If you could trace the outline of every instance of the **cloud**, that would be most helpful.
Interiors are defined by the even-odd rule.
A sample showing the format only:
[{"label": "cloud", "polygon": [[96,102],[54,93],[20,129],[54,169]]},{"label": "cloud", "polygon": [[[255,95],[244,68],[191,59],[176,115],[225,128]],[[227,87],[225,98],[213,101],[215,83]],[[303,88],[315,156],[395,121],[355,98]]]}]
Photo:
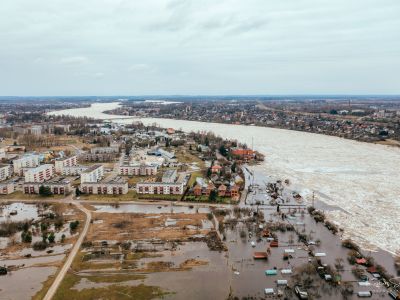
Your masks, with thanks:
[{"label": "cloud", "polygon": [[[396,0],[334,0],[280,0],[219,0],[174,0],[118,1],[78,0],[62,1],[2,0],[0,7],[0,38],[2,42],[0,50],[0,91],[4,94],[86,94],[95,91],[106,94],[143,94],[166,93],[178,94],[243,93],[257,94],[280,93],[400,93],[400,87],[396,81],[400,67],[400,2]],[[107,85],[93,78],[107,78]]]},{"label": "cloud", "polygon": [[93,75],[94,77],[99,79],[104,77],[105,75],[105,74],[101,72],[98,72]]},{"label": "cloud", "polygon": [[66,65],[80,65],[88,63],[89,59],[83,56],[73,56],[71,57],[64,57],[60,59],[60,63]]},{"label": "cloud", "polygon": [[134,72],[155,72],[156,68],[147,64],[134,64],[129,67],[129,71]]}]

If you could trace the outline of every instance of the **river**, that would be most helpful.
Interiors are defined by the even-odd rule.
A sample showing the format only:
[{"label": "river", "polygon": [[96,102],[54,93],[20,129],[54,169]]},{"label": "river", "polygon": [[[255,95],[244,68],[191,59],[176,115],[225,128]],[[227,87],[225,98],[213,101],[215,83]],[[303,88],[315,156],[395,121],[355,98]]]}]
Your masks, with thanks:
[{"label": "river", "polygon": [[314,190],[318,199],[324,202],[342,208],[328,212],[330,218],[345,229],[345,235],[349,235],[366,248],[371,249],[379,247],[393,253],[400,249],[400,149],[388,146],[354,141],[330,136],[272,128],[251,126],[210,123],[152,118],[137,118],[122,116],[110,116],[102,112],[118,107],[119,103],[97,103],[88,108],[71,109],[51,112],[48,114],[59,115],[84,116],[100,119],[112,119],[119,123],[128,123],[139,120],[146,124],[156,123],[163,127],[170,127],[187,131],[211,131],[225,138],[238,140],[249,145],[253,144],[255,149],[265,154],[266,158],[262,165],[258,167],[263,174],[275,178],[288,178],[304,197],[309,198]]}]

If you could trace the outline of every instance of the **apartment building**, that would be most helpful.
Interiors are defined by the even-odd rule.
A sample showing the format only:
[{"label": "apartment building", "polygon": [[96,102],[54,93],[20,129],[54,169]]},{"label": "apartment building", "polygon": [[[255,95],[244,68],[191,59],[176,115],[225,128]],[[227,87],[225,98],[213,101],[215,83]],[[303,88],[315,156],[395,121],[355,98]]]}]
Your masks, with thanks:
[{"label": "apartment building", "polygon": [[106,162],[115,161],[117,154],[115,153],[83,153],[83,154],[79,156],[79,160],[85,162]]},{"label": "apartment building", "polygon": [[26,170],[24,174],[26,183],[38,182],[42,182],[46,181],[50,179],[54,176],[55,172],[54,165],[50,164],[45,164],[39,166],[35,168],[26,169]]},{"label": "apartment building", "polygon": [[23,190],[25,194],[39,194],[40,188],[41,186],[48,187],[49,187],[51,192],[54,194],[61,194],[65,195],[71,192],[73,189],[70,181],[63,177],[57,177],[43,183],[37,182],[27,182],[23,184]]},{"label": "apartment building", "polygon": [[118,169],[118,175],[137,176],[147,176],[156,175],[158,170],[158,165],[154,164],[149,164],[144,163],[140,164],[121,164]]},{"label": "apartment building", "polygon": [[55,172],[59,174],[60,174],[63,172],[63,168],[66,167],[76,166],[77,164],[77,156],[73,156],[69,157],[61,158],[55,160]]},{"label": "apartment building", "polygon": [[11,165],[5,164],[0,164],[0,181],[6,180],[12,176],[12,170]]},{"label": "apartment building", "polygon": [[111,147],[95,147],[90,150],[91,153],[94,154],[118,154],[119,152],[119,147],[117,146],[113,146]]},{"label": "apartment building", "polygon": [[10,180],[8,181],[4,181],[0,182],[0,194],[5,195],[7,195],[13,193],[15,190],[15,185],[14,181]]},{"label": "apartment building", "polygon": [[72,166],[69,166],[63,167],[61,174],[63,176],[77,176],[82,174],[83,172],[89,168],[88,166],[76,165]]},{"label": "apartment building", "polygon": [[124,194],[128,194],[128,182],[124,178],[117,176],[118,177],[109,178],[102,180],[98,182],[87,182],[81,183],[81,187],[80,189],[82,193],[89,194],[106,194],[111,195]]},{"label": "apartment building", "polygon": [[137,193],[140,194],[165,194],[182,195],[184,191],[184,184],[181,182],[172,183],[156,182],[140,182],[142,183],[137,183],[136,188]]},{"label": "apartment building", "polygon": [[13,163],[14,173],[21,176],[23,173],[25,168],[34,168],[40,165],[40,159],[39,155],[33,154],[28,154],[26,155],[25,155],[20,158],[13,160]]},{"label": "apartment building", "polygon": [[92,183],[99,182],[104,176],[104,170],[103,166],[99,164],[95,164],[82,172],[81,175],[81,183]]}]

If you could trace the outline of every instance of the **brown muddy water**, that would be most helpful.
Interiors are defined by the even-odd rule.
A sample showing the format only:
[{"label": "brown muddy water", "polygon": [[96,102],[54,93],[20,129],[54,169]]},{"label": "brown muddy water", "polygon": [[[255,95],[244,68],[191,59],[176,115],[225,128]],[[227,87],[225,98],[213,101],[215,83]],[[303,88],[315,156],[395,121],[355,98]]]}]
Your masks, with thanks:
[{"label": "brown muddy water", "polygon": [[[42,289],[42,284],[51,275],[55,274],[57,270],[57,266],[65,257],[65,252],[71,248],[73,244],[57,244],[48,247],[42,251],[36,251],[32,249],[31,245],[20,245],[21,239],[21,232],[17,232],[12,237],[2,237],[0,240],[0,266],[4,266],[8,268],[8,274],[0,276],[0,299],[11,299],[9,300],[29,299]],[[12,204],[1,205],[0,214],[0,223],[12,221],[21,221],[28,220],[37,221],[41,219],[40,214],[47,212],[51,212],[51,207],[45,208],[36,204],[18,203],[10,203]],[[55,233],[56,241],[60,240],[62,233],[67,238],[72,236],[69,229],[69,224],[65,223],[61,229]],[[32,243],[42,240],[41,234],[38,229],[32,226],[30,230],[32,231]],[[54,231],[54,225],[49,226],[49,231]],[[9,248],[9,244],[15,244],[18,246]],[[9,214],[14,211],[18,214]],[[67,211],[65,213],[72,213]]]},{"label": "brown muddy water", "polygon": [[[268,260],[253,260],[254,251],[266,251],[269,245],[265,238],[258,241],[254,235],[254,225],[247,225],[240,222],[235,226],[226,226],[224,234],[228,251],[224,252],[210,251],[205,242],[186,242],[178,246],[176,250],[164,250],[162,246],[157,251],[162,257],[141,258],[138,262],[138,268],[144,268],[149,262],[168,262],[177,267],[187,260],[193,259],[208,262],[207,265],[196,266],[189,270],[146,273],[146,277],[143,281],[144,284],[158,286],[171,293],[164,299],[225,299],[229,296],[265,298],[264,293],[264,288],[274,288],[276,293],[278,289],[285,291],[283,287],[278,287],[277,280],[286,279],[291,287],[297,283],[292,276],[299,267],[309,263],[310,258],[307,250],[304,245],[298,242],[295,232],[276,232],[280,242],[280,247],[271,249],[271,253]],[[359,286],[357,280],[351,272],[352,267],[347,260],[348,250],[342,247],[340,235],[333,235],[322,223],[317,224],[311,216],[303,209],[305,213],[301,213],[301,209],[290,208],[291,215],[286,219],[300,232],[308,235],[311,241],[321,240],[321,244],[313,246],[315,252],[321,252],[327,255],[321,258],[322,263],[335,267],[336,260],[342,257],[343,271],[339,272],[343,281],[352,282],[355,294],[359,291],[373,291],[372,299],[390,299],[386,290],[368,272],[370,286]],[[320,294],[320,299],[334,300],[342,298],[338,289],[334,289],[322,279],[317,276],[314,290],[309,292]],[[157,206],[145,206],[138,210],[136,205],[123,205],[117,208],[104,205],[96,206],[97,211],[108,212],[125,212],[129,211],[145,213],[154,213],[160,210]],[[265,221],[279,221],[275,207],[258,206],[264,213]],[[371,253],[389,272],[394,270],[393,260],[382,261],[379,253]],[[101,287],[103,284],[81,281],[76,289]],[[289,249],[293,251],[291,260],[283,260],[284,251]],[[272,276],[265,276],[266,269],[276,269],[279,274]],[[188,213],[188,219],[194,209],[180,207],[182,212]],[[138,285],[138,280],[121,283],[123,285]],[[283,268],[292,270],[293,274],[289,275],[282,273]],[[164,206],[162,212],[170,212],[170,206]],[[293,294],[287,293],[288,299],[297,299]],[[358,299],[358,295],[354,294],[347,299]],[[229,219],[235,213],[231,212],[225,219]],[[285,212],[289,213],[289,208],[281,207]],[[252,247],[251,242],[255,242],[256,246]],[[174,224],[164,224],[168,226]]]}]

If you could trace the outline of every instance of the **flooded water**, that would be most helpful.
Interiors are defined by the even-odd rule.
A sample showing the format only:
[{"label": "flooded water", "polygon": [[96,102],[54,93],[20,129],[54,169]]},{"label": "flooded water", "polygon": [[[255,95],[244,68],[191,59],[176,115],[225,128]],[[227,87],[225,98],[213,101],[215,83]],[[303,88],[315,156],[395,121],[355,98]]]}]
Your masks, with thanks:
[{"label": "flooded water", "polygon": [[[36,205],[34,204],[16,203],[10,203],[12,204],[2,205],[0,209],[0,223],[6,221],[22,221],[28,219],[37,219],[38,217],[38,210]],[[14,216],[9,214],[13,212],[17,212]]]},{"label": "flooded water", "polygon": [[[330,211],[329,216],[355,238],[358,243],[378,246],[393,253],[400,248],[400,239],[398,232],[400,225],[399,211],[400,205],[400,149],[391,147],[360,142],[322,135],[263,127],[207,123],[166,119],[144,118],[140,119],[106,115],[103,111],[117,107],[119,103],[109,103],[105,104],[95,104],[90,108],[64,110],[50,113],[58,115],[65,114],[75,116],[85,116],[103,119],[115,119],[115,122],[129,123],[135,120],[139,120],[146,124],[156,123],[163,127],[171,127],[188,131],[211,131],[226,138],[236,139],[243,142],[266,155],[265,162],[259,167],[263,175],[278,178],[288,178],[304,197],[309,198],[314,190],[318,198],[330,205],[338,206],[343,210]],[[127,118],[122,120],[117,118]]]},{"label": "flooded water", "polygon": [[105,205],[93,205],[96,211],[96,212],[119,213],[140,213],[147,214],[170,213],[184,213],[188,214],[201,213],[207,213],[211,210],[207,207],[196,207],[190,208],[186,206],[163,205],[141,204],[121,204],[117,207],[112,206],[107,204]]}]

